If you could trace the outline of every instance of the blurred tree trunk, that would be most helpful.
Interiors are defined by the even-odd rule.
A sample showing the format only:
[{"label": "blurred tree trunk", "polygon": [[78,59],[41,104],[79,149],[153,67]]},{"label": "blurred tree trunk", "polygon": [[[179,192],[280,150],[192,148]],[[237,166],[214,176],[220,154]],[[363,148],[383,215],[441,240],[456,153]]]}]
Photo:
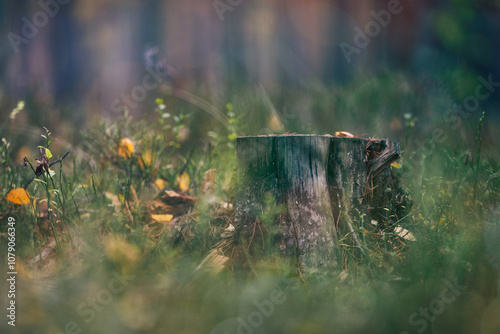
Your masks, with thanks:
[{"label": "blurred tree trunk", "polygon": [[365,213],[370,219],[378,219],[382,225],[386,216],[386,209],[394,198],[397,186],[392,180],[389,165],[400,157],[399,144],[383,140],[372,140],[357,138],[334,137],[329,135],[285,135],[277,136],[239,137],[237,143],[237,153],[240,175],[240,191],[236,204],[236,220],[240,239],[247,244],[252,242],[256,227],[264,219],[263,215],[269,207],[276,205],[278,209],[276,220],[278,231],[272,238],[278,242],[282,255],[294,257],[304,270],[312,270],[324,267],[333,267],[339,264],[337,238],[338,231],[352,231],[352,221],[358,220],[360,214]]}]

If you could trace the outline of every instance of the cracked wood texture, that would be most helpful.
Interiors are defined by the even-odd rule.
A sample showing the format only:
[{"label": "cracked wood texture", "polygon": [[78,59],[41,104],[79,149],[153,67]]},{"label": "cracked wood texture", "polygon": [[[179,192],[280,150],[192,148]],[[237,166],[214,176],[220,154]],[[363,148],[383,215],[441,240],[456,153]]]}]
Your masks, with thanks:
[{"label": "cracked wood texture", "polygon": [[352,222],[357,219],[354,215],[354,211],[367,212],[369,216],[382,222],[394,193],[389,191],[391,178],[389,164],[400,156],[399,145],[385,140],[371,140],[359,138],[336,137],[328,135],[279,135],[271,136],[238,137],[237,142],[237,153],[240,189],[236,203],[236,218],[238,237],[248,244],[255,234],[256,224],[260,219],[267,206],[275,204],[282,209],[276,214],[277,234],[274,238],[282,254],[295,258],[302,269],[309,270],[335,266],[339,263],[337,243],[337,233],[344,228],[346,214]]}]

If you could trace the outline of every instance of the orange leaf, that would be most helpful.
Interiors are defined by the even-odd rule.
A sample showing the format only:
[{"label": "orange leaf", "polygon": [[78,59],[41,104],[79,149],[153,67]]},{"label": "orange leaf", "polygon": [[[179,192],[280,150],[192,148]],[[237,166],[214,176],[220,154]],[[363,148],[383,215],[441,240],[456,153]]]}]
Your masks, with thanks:
[{"label": "orange leaf", "polygon": [[130,158],[135,151],[134,145],[131,139],[127,138],[122,138],[120,141],[118,149],[118,155],[124,158]]},{"label": "orange leaf", "polygon": [[335,134],[335,136],[340,137],[347,137],[351,138],[355,137],[354,135],[348,132],[344,131],[336,131]]},{"label": "orange leaf", "polygon": [[6,200],[11,202],[15,204],[22,205],[29,204],[30,200],[29,194],[27,192],[24,188],[16,188],[18,189],[13,189],[9,192],[5,198]]}]

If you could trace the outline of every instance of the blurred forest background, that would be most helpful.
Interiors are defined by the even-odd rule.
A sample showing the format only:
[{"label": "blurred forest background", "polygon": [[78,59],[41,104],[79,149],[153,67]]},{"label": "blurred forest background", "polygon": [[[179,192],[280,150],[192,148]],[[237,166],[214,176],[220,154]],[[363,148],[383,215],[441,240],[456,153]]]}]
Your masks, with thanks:
[{"label": "blurred forest background", "polygon": [[[352,55],[349,62],[340,47],[343,42],[353,45],[357,27],[363,28],[375,18],[370,11],[387,10],[389,1],[371,0],[313,0],[233,1],[195,0],[171,1],[65,0],[34,36],[14,47],[9,32],[21,36],[25,17],[31,22],[47,1],[3,0],[0,4],[0,115],[5,119],[20,100],[25,100],[28,112],[27,124],[50,126],[71,141],[71,124],[79,126],[102,116],[113,118],[113,101],[140,85],[147,74],[143,53],[151,47],[158,47],[158,55],[167,63],[173,78],[170,83],[205,99],[223,111],[227,102],[244,105],[249,133],[258,133],[269,127],[266,106],[253,105],[243,96],[257,95],[261,84],[271,98],[288,131],[305,131],[297,126],[306,124],[312,132],[326,133],[343,130],[372,135],[401,138],[402,117],[406,112],[419,119],[419,126],[432,128],[445,111],[474,93],[479,75],[500,82],[500,0],[400,1],[401,12],[392,16],[389,24],[373,37],[368,45]],[[488,125],[496,124],[500,95],[497,91],[483,101],[472,119],[475,126],[481,110],[487,110]],[[154,107],[156,97],[162,97],[161,88],[148,92],[146,99],[129,108],[132,114],[143,116]],[[193,136],[218,122],[200,111],[192,111],[198,113],[192,125]],[[375,124],[369,120],[372,113],[382,118]],[[412,103],[401,99],[402,95],[412,96]],[[189,111],[190,106],[174,104]],[[397,115],[399,120],[383,118]],[[343,91],[344,99],[335,94]],[[354,119],[345,118],[351,112]]]},{"label": "blurred forest background", "polygon": [[[288,300],[275,310],[254,333],[390,333],[500,333],[500,206],[500,172],[498,134],[500,115],[500,0],[177,0],[0,0],[0,187],[3,199],[0,203],[0,268],[7,259],[7,220],[11,215],[17,221],[18,319],[15,333],[77,333],[81,325],[84,333],[225,333],[255,312],[255,300],[266,301],[281,278]],[[341,131],[364,137],[389,138],[402,144],[402,160],[390,167],[408,193],[408,213],[401,218],[387,210],[386,228],[360,214],[347,234],[339,234],[339,269],[307,275],[278,257],[276,219],[282,214],[281,203],[271,197],[258,219],[248,246],[241,241],[234,206],[239,191],[235,144],[237,136],[287,132],[329,134]],[[105,288],[117,272],[137,276],[122,293],[108,292]],[[442,292],[452,282],[462,290],[449,302]],[[197,274],[219,259],[218,274]],[[422,315],[423,307],[433,309],[432,318]],[[257,257],[247,256],[252,241]]]}]

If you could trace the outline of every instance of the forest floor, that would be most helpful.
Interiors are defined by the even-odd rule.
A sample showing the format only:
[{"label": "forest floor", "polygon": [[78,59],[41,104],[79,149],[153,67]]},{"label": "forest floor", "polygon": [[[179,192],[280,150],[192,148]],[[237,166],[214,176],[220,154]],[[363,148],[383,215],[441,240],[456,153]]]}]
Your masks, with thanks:
[{"label": "forest floor", "polygon": [[[0,329],[2,333],[357,333],[500,333],[500,187],[498,151],[491,138],[484,139],[484,122],[479,115],[468,120],[474,124],[461,130],[469,140],[448,140],[444,143],[428,127],[419,128],[417,119],[411,115],[374,115],[402,129],[403,159],[390,167],[400,176],[413,204],[406,217],[393,217],[397,225],[381,230],[358,217],[353,234],[341,236],[342,263],[335,269],[304,273],[278,253],[265,233],[271,229],[275,212],[272,201],[260,219],[261,251],[254,255],[242,248],[235,237],[234,204],[237,187],[235,144],[237,136],[243,134],[237,104],[226,106],[227,127],[210,133],[205,141],[186,148],[184,141],[189,128],[189,117],[182,113],[166,113],[164,101],[157,99],[155,122],[139,120],[125,113],[112,121],[102,121],[81,131],[81,142],[74,146],[65,144],[64,138],[41,127],[33,130],[39,134],[33,146],[10,143],[9,130],[16,115],[2,127],[0,184],[3,198],[0,202],[0,267],[5,275],[14,279],[1,281],[2,318]],[[269,128],[276,127],[277,115],[270,113]],[[411,146],[412,137],[431,139]],[[309,130],[297,126],[286,130],[304,133]],[[363,252],[353,242],[355,235],[361,244]],[[7,310],[14,300],[15,311]]]}]

